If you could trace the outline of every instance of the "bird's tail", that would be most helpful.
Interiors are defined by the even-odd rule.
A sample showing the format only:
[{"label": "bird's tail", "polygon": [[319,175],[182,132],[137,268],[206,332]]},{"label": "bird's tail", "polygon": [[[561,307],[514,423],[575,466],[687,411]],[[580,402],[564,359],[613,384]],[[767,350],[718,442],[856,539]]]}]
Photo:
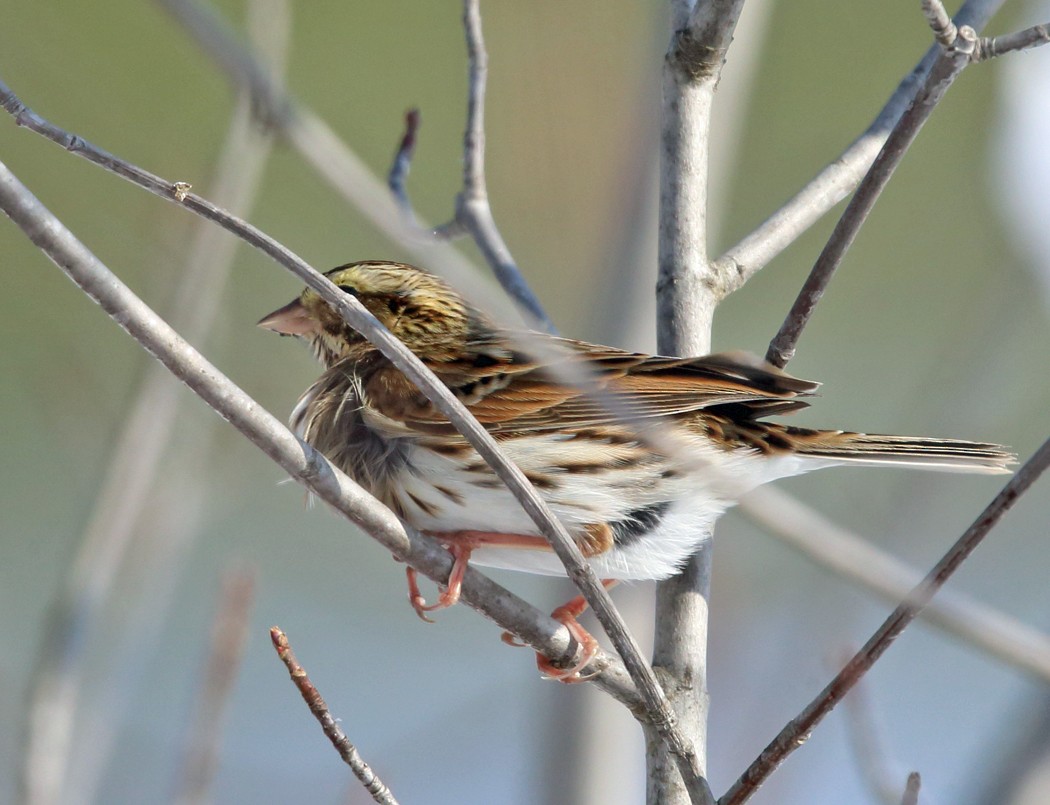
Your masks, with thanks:
[{"label": "bird's tail", "polygon": [[1016,456],[1002,446],[996,444],[947,439],[881,435],[784,427],[782,435],[789,440],[799,455],[830,459],[839,462],[862,465],[903,465],[923,469],[976,473],[999,474],[1010,472],[1010,465],[1016,461]]}]

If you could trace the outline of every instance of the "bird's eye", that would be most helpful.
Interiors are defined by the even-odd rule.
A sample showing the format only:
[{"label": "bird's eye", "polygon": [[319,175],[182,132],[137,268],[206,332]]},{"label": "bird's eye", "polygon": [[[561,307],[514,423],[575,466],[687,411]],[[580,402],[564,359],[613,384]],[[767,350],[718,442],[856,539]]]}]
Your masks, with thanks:
[{"label": "bird's eye", "polygon": [[357,289],[352,286],[343,284],[344,285],[336,285],[339,289],[353,296],[357,296]]}]

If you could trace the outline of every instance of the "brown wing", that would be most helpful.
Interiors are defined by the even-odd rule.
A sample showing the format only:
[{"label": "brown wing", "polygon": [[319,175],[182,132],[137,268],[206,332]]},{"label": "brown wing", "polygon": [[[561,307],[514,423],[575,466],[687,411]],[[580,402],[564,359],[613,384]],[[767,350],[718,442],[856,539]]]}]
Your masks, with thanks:
[{"label": "brown wing", "polygon": [[[695,358],[655,357],[572,340],[544,337],[539,346],[549,345],[558,357],[545,356],[547,368],[523,351],[511,349],[503,341],[474,345],[469,354],[455,361],[428,364],[489,431],[497,432],[539,431],[560,428],[584,428],[612,424],[623,418],[672,417],[701,409],[716,408],[727,417],[751,419],[807,406],[799,397],[809,395],[819,384],[793,377],[745,354],[721,354]],[[383,363],[365,378],[365,391],[372,405],[381,413],[416,431],[443,433],[452,429],[443,415],[395,368]],[[584,385],[589,371],[592,388],[614,396],[614,405],[609,407],[564,379],[577,377]]]}]

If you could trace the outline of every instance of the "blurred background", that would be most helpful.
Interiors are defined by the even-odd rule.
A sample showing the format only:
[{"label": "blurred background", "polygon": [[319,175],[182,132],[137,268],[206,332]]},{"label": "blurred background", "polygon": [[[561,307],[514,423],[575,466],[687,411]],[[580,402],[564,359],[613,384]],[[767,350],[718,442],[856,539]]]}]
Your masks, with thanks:
[{"label": "blurred background", "polygon": [[[53,741],[40,756],[65,768],[59,803],[192,801],[185,768],[208,650],[224,577],[249,575],[254,587],[243,659],[231,686],[211,797],[218,802],[367,802],[325,740],[274,655],[266,629],[279,623],[350,737],[403,802],[638,803],[644,795],[642,736],[630,717],[596,690],[541,681],[529,652],[504,647],[492,625],[460,606],[424,625],[406,604],[403,567],[323,507],[305,508],[302,489],[181,386],[168,436],[135,447],[160,456],[156,474],[111,465],[153,361],[6,221],[0,228],[7,291],[0,298],[4,345],[0,356],[0,594],[5,649],[0,655],[0,802],[18,802],[38,660],[56,640],[55,612],[71,577],[92,613],[69,650],[77,688],[61,687],[38,717]],[[801,341],[791,372],[826,384],[799,424],[999,441],[1026,458],[1047,436],[1050,177],[1050,48],[967,69],[923,132],[875,210]],[[662,3],[483,3],[490,68],[487,120],[489,186],[494,213],[518,262],[564,335],[652,350],[659,72],[667,37]],[[865,767],[879,766],[899,789],[910,769],[923,773],[923,803],[1033,803],[1050,801],[1050,782],[1037,774],[1049,737],[1047,684],[921,622],[906,632],[863,683],[868,716],[836,710],[754,799],[755,803],[881,802]],[[750,2],[738,33],[718,99],[713,158],[715,254],[736,242],[862,132],[930,42],[917,3]],[[127,159],[213,199],[232,120],[243,127],[245,103],[171,15],[151,2],[69,3],[7,2],[0,31],[0,75],[37,113]],[[256,251],[237,245],[226,286],[217,270],[204,273],[205,301],[179,296],[196,253],[230,248],[225,235],[195,247],[200,221],[1,119],[0,158],[107,264],[161,313],[196,328],[195,346],[282,420],[318,370],[304,348],[254,328],[255,321],[299,292],[298,283]],[[826,683],[843,651],[864,642],[893,606],[816,566],[737,513],[717,527],[711,625],[709,776],[721,793],[771,738]],[[380,175],[386,174],[409,106],[420,106],[424,122],[408,186],[419,215],[437,223],[448,218],[460,183],[466,67],[459,2],[294,4],[285,81]],[[779,485],[916,568],[929,568],[1003,485],[996,477],[838,470]],[[278,142],[259,170],[259,188],[243,215],[320,269],[368,257],[407,259],[290,148]],[[1050,627],[1047,530],[1050,499],[1044,478],[949,584],[1042,631]],[[718,309],[714,346],[763,353],[835,221],[831,214]],[[571,595],[564,582],[497,572],[497,579],[546,609]],[[617,589],[644,645],[651,639],[651,584]],[[989,30],[995,34],[1050,16],[1048,4],[1009,2]],[[243,0],[224,0],[213,7],[243,36],[248,15]],[[144,425],[163,418],[173,378],[136,415]],[[880,738],[850,742],[857,726],[871,726]],[[263,13],[265,38],[282,22]],[[461,242],[462,254],[482,266],[474,247]],[[133,479],[108,491],[107,476]],[[490,284],[483,266],[473,287]]]}]

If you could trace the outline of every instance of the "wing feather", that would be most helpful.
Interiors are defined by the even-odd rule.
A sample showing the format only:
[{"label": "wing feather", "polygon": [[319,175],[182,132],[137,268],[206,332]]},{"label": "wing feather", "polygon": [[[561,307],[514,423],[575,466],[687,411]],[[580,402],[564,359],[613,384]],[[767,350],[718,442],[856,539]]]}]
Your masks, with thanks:
[{"label": "wing feather", "polygon": [[[549,339],[561,356],[551,371],[524,352],[507,348],[505,342],[480,345],[455,361],[429,364],[438,376],[491,432],[522,432],[599,427],[618,423],[621,417],[595,397],[561,381],[576,374],[585,383],[587,372],[599,390],[616,396],[615,408],[633,418],[677,417],[712,407],[734,416],[752,418],[795,410],[808,405],[800,397],[810,396],[818,384],[793,377],[753,357],[741,354],[719,354],[695,358],[649,356],[571,340]],[[383,362],[367,375],[364,388],[371,404],[384,415],[419,431],[439,434],[453,431],[446,418],[395,368]]]}]

